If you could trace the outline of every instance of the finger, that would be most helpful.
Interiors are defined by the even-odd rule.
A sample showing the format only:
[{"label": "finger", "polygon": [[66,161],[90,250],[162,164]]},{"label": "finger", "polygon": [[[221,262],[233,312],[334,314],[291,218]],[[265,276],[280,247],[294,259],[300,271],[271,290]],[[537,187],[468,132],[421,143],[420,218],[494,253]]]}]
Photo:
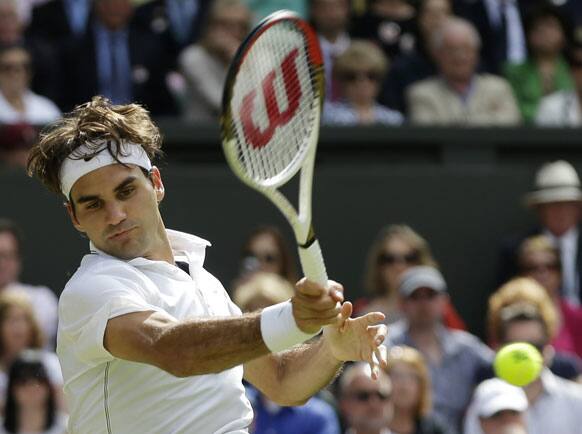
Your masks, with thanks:
[{"label": "finger", "polygon": [[350,318],[353,311],[353,307],[350,301],[344,303],[341,307],[341,314],[342,320],[339,327],[340,332],[344,332],[347,326],[347,320]]},{"label": "finger", "polygon": [[381,345],[376,348],[374,352],[377,360],[379,361],[379,364],[382,369],[386,369],[388,364],[388,352],[386,346],[382,345]]},{"label": "finger", "polygon": [[385,319],[385,315],[383,313],[379,312],[371,312],[358,319],[362,319],[365,321],[370,325],[378,323],[384,320]]},{"label": "finger", "polygon": [[369,335],[373,341],[375,346],[379,346],[385,341],[387,334],[388,329],[386,325],[382,324],[381,325],[369,326],[367,331]]},{"label": "finger", "polygon": [[331,298],[340,303],[344,301],[344,289],[342,285],[334,281],[330,280],[328,282],[328,291]]},{"label": "finger", "polygon": [[298,292],[293,298],[295,302],[305,306],[310,309],[317,311],[326,311],[335,308],[339,310],[340,306],[335,300],[328,296],[324,295],[319,297],[307,296]]},{"label": "finger", "polygon": [[328,293],[328,289],[323,286],[304,277],[296,284],[296,288],[298,293],[306,296],[315,297],[319,297]]},{"label": "finger", "polygon": [[379,361],[375,352],[372,352],[370,358],[369,364],[371,369],[371,376],[373,380],[377,380],[380,376],[380,372]]}]

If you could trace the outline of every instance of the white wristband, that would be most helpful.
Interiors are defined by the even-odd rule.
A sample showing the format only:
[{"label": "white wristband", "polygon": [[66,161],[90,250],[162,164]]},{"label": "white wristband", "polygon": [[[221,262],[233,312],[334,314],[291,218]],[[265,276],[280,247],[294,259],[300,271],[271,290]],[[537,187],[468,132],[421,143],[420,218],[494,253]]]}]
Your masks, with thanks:
[{"label": "white wristband", "polygon": [[262,337],[265,344],[272,353],[283,351],[308,340],[320,332],[312,334],[306,333],[300,330],[294,319],[291,300],[285,302],[270,306],[262,310],[260,325]]}]

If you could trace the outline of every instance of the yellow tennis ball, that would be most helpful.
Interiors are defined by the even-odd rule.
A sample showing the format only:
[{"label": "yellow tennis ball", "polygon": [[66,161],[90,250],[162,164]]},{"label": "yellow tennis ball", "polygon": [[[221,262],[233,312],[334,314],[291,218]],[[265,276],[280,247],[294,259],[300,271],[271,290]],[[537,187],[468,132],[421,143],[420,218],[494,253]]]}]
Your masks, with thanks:
[{"label": "yellow tennis ball", "polygon": [[533,345],[523,342],[508,344],[498,351],[494,361],[494,369],[497,376],[507,382],[516,386],[524,386],[534,381],[539,375],[543,367],[543,359],[539,351]]}]

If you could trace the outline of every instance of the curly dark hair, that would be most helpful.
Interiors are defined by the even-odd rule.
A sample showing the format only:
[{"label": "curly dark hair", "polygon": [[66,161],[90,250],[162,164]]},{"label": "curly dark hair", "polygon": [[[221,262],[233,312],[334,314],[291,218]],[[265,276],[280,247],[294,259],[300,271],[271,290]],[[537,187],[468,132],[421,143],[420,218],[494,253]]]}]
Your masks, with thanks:
[{"label": "curly dark hair", "polygon": [[84,144],[97,152],[103,146],[97,142],[104,140],[110,140],[108,147],[109,151],[116,160],[122,155],[121,147],[112,146],[112,142],[117,143],[127,141],[140,144],[150,159],[154,160],[162,155],[161,147],[162,139],[159,129],[153,122],[147,110],[138,104],[114,105],[107,99],[101,96],[96,96],[89,102],[79,106],[43,131],[37,144],[32,148],[28,161],[27,170],[29,175],[38,177],[49,190],[57,193],[61,193],[60,169],[63,162],[74,150]]}]

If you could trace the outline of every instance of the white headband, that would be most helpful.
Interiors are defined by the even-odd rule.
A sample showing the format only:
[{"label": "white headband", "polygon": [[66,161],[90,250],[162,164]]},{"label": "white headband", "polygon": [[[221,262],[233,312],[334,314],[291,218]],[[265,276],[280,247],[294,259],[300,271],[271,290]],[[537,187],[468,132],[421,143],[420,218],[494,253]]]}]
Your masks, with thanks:
[{"label": "white headband", "polygon": [[[142,146],[131,142],[123,142],[121,146],[121,151],[117,157],[117,161],[108,150],[108,140],[103,140],[90,143],[90,145],[84,144],[77,148],[66,158],[61,167],[60,172],[61,190],[68,199],[73,186],[77,180],[88,173],[105,166],[122,163],[125,164],[133,164],[143,168],[149,171],[153,167],[150,160]],[[111,150],[116,153],[117,142],[112,141]]]}]

